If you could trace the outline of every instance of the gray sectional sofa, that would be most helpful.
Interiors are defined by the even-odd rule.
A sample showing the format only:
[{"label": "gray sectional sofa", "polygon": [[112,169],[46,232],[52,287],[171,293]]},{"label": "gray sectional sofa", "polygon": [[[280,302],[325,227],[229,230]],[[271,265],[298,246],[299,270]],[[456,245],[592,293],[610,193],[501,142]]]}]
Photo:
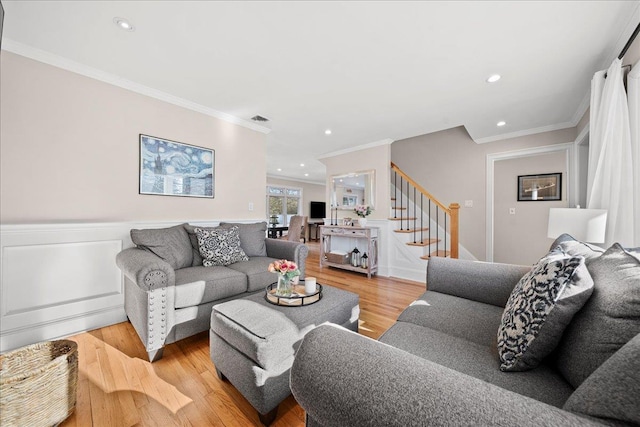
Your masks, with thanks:
[{"label": "gray sectional sofa", "polygon": [[[290,377],[292,394],[307,413],[307,426],[460,426],[464,425],[541,426],[640,425],[640,256],[615,245],[606,250],[584,244],[564,235],[553,243],[587,268],[582,278],[582,301],[558,332],[539,325],[536,339],[555,331],[557,338],[544,342],[546,354],[537,367],[511,372],[500,371],[510,353],[498,354],[499,330],[514,299],[511,295],[530,274],[531,267],[476,262],[444,258],[431,258],[427,270],[427,292],[405,310],[391,328],[375,341],[333,325],[322,325],[306,335],[296,355]],[[555,308],[561,311],[580,293],[573,283],[565,285]],[[517,310],[514,318],[518,323],[526,313]],[[529,351],[534,347],[535,340],[529,343]]]},{"label": "gray sectional sofa", "polygon": [[125,312],[146,348],[151,361],[159,360],[165,345],[209,329],[212,308],[215,304],[264,291],[265,287],[277,280],[276,274],[267,271],[268,264],[277,259],[286,259],[296,262],[303,278],[308,248],[302,243],[266,238],[266,222],[252,224],[234,223],[221,223],[219,227],[211,228],[199,227],[206,232],[223,232],[236,227],[239,235],[239,245],[248,260],[225,265],[204,266],[195,226],[184,224],[162,229],[131,230],[131,238],[136,247],[125,249],[117,255],[116,262],[125,276]]}]

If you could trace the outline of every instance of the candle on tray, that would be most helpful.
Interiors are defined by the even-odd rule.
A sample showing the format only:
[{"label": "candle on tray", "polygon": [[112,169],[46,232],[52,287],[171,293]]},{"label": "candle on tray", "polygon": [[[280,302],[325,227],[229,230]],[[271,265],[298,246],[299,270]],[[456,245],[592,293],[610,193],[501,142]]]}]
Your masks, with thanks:
[{"label": "candle on tray", "polygon": [[306,277],[305,280],[305,293],[308,295],[312,294],[316,292],[316,278],[314,277]]}]

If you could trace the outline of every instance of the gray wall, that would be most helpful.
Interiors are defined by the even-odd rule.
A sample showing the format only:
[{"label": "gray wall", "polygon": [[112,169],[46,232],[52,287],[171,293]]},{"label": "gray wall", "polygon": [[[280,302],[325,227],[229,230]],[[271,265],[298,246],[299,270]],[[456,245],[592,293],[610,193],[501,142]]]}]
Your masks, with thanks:
[{"label": "gray wall", "polygon": [[[534,264],[542,255],[546,254],[553,239],[547,238],[548,217],[550,208],[567,207],[567,174],[566,167],[567,157],[565,151],[512,159],[503,160],[495,162],[494,173],[494,262],[528,265]],[[517,175],[529,175],[562,172],[562,201],[517,201]],[[515,208],[515,214],[510,213],[510,208]]]},{"label": "gray wall", "polygon": [[[486,260],[486,201],[486,155],[493,153],[498,153],[561,143],[573,142],[577,136],[575,128],[542,133],[483,144],[476,144],[469,136],[463,126],[438,132],[397,141],[391,145],[391,155],[392,161],[446,205],[455,202],[460,203],[460,243],[480,260]],[[465,207],[465,200],[472,200],[473,207]],[[546,236],[546,225],[544,230],[539,230],[540,235]],[[540,167],[544,167],[544,162],[540,162]]]}]

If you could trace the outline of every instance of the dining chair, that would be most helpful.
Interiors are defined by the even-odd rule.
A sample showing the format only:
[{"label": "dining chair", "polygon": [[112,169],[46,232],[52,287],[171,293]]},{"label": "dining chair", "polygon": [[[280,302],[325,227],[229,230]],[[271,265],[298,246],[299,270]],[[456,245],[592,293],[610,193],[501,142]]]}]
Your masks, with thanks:
[{"label": "dining chair", "polygon": [[306,243],[305,232],[308,226],[308,216],[303,216],[295,215],[291,217],[289,224],[289,228],[287,236],[287,240],[299,242],[302,239],[304,243]]}]

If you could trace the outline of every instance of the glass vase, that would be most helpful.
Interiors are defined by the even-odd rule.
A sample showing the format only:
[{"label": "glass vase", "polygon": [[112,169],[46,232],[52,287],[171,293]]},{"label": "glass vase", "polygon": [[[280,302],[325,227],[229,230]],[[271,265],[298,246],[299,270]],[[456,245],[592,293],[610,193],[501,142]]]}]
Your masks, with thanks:
[{"label": "glass vase", "polygon": [[277,296],[289,297],[292,295],[293,287],[293,278],[288,278],[287,276],[282,274],[278,274],[278,279],[276,291]]}]

